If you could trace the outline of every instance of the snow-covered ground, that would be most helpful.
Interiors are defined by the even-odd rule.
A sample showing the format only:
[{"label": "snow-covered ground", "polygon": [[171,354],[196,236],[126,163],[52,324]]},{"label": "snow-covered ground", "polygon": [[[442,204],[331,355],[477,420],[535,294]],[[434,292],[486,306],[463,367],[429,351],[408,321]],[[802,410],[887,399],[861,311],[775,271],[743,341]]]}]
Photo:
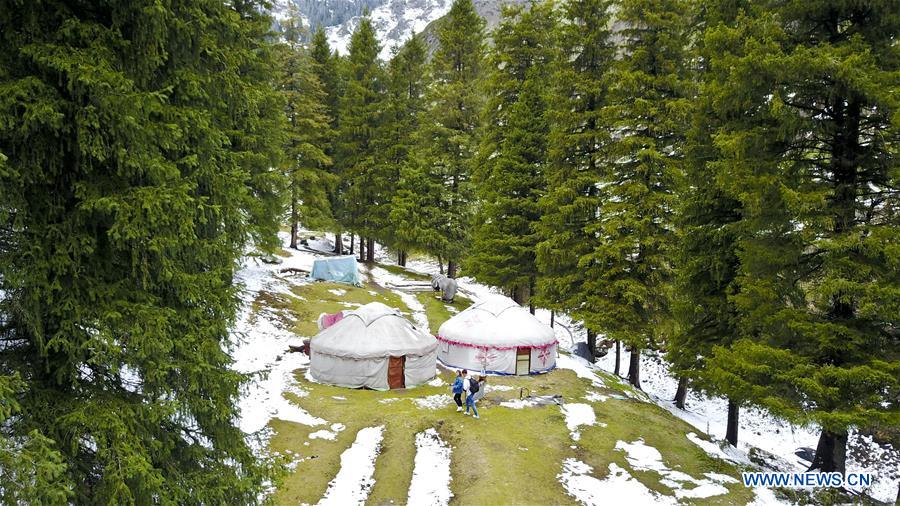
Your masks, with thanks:
[{"label": "snow-covered ground", "polygon": [[314,426],[327,424],[325,420],[312,415],[287,399],[283,394],[288,393],[301,397],[307,394],[294,381],[293,372],[308,365],[308,357],[301,353],[287,353],[288,345],[302,345],[301,340],[278,324],[278,316],[264,308],[256,312],[252,311],[252,303],[261,291],[276,293],[289,293],[289,285],[297,281],[281,278],[278,274],[279,269],[294,268],[310,269],[314,255],[298,253],[277,265],[263,263],[256,257],[246,257],[242,269],[236,274],[236,281],[242,284],[244,288],[241,296],[243,304],[233,331],[230,352],[234,361],[233,368],[239,372],[251,374],[254,380],[244,388],[240,401],[240,427],[246,433],[262,437],[263,443],[268,436],[266,429],[268,422],[273,418]]},{"label": "snow-covered ground", "polygon": [[563,463],[563,471],[557,476],[567,492],[585,506],[600,506],[610,504],[626,504],[643,505],[647,504],[666,505],[674,505],[678,503],[673,498],[659,494],[651,490],[634,478],[624,469],[614,463],[609,463],[608,474],[603,480],[594,477],[592,467],[574,458],[568,458]]},{"label": "snow-covered ground", "polygon": [[341,454],[341,467],[337,475],[330,483],[324,496],[318,504],[320,506],[339,506],[360,505],[364,504],[375,482],[373,478],[375,460],[380,452],[384,426],[362,428],[358,433],[355,442]]},{"label": "snow-covered ground", "polygon": [[[315,253],[294,251],[278,265],[265,264],[249,256],[235,279],[245,287],[242,296],[244,304],[234,329],[230,349],[236,370],[252,374],[254,380],[247,386],[240,400],[240,428],[254,437],[254,445],[264,444],[269,435],[266,425],[273,417],[320,428],[309,437],[334,439],[344,426],[314,416],[289,401],[284,395],[302,396],[308,394],[295,382],[293,372],[308,367],[308,358],[302,353],[288,353],[288,344],[299,345],[301,340],[278,325],[278,316],[267,309],[251,312],[251,303],[261,291],[288,294],[292,284],[303,283],[302,279],[282,277],[281,269],[310,270]],[[633,478],[627,470],[611,463],[605,479],[597,479],[589,465],[572,458],[563,462],[559,479],[567,491],[585,505],[624,501],[642,503],[673,504],[677,498],[706,497],[721,493],[727,477],[708,472],[704,477],[692,477],[667,468],[656,450],[639,441],[617,443],[617,449],[626,453],[631,468],[658,472],[676,492],[676,498],[655,493]],[[712,456],[749,466],[748,452],[755,447],[774,455],[772,465],[783,471],[804,470],[809,464],[795,455],[798,448],[816,448],[818,427],[795,427],[760,410],[745,408],[741,411],[740,443],[737,449],[711,443],[691,432],[686,437]],[[645,394],[617,384],[625,395],[655,402],[712,438],[724,436],[727,409],[724,399],[708,398],[693,392],[689,395],[686,410],[679,410],[671,403],[677,384],[661,357],[645,353],[642,357],[642,384]],[[364,502],[372,485],[372,472],[380,447],[382,427],[371,427],[358,432],[356,442],[342,456],[342,468],[331,484],[321,503],[351,504]],[[409,493],[417,504],[448,504],[450,473],[432,471],[438,467],[449,467],[450,451],[437,435],[427,431],[417,436],[416,472]],[[900,471],[900,456],[896,450],[876,445],[869,436],[851,435],[848,471],[866,471],[876,473],[876,484],[867,492],[877,499],[890,502],[896,497]],[[597,374],[597,370],[613,371],[614,354],[610,353],[593,364],[572,355],[561,354],[557,361],[558,368],[570,369],[599,389],[612,380]],[[575,402],[560,405],[574,440],[580,427],[603,423],[597,421],[592,406]],[[563,350],[585,340],[584,329],[561,314],[556,314],[555,328]],[[397,290],[418,327],[429,328],[424,308],[413,295]],[[461,292],[476,301],[498,291],[463,277],[459,281]],[[373,281],[384,286],[405,280],[378,266],[367,272]],[[448,395],[436,395],[413,400],[421,410],[451,403]],[[534,398],[502,402],[503,407],[521,409],[555,400]],[[409,261],[410,269],[425,274],[437,273],[437,263],[418,260]],[[772,490],[758,489],[756,504],[777,504]],[[584,400],[599,403],[615,396],[588,391]],[[380,248],[375,251],[377,260],[390,263],[387,252]],[[327,240],[320,240],[310,246],[324,251],[331,247]],[[549,324],[551,313],[539,309],[535,316]],[[627,368],[629,353],[623,350],[622,365]],[[426,475],[430,480],[445,477],[448,483],[425,481]]]},{"label": "snow-covered ground", "polygon": [[408,494],[407,504],[421,506],[444,506],[448,504],[452,496],[450,489],[451,474],[450,469],[451,447],[442,440],[435,429],[430,428],[416,435],[416,454],[412,479]]},{"label": "snow-covered ground", "polygon": [[[745,406],[740,413],[739,451],[727,450],[730,460],[748,462],[747,453],[754,447],[773,455],[776,461],[772,465],[784,467],[780,471],[804,471],[810,463],[798,457],[795,452],[801,448],[816,448],[819,432],[817,425],[798,426],[777,418],[760,409]],[[724,398],[707,397],[692,391],[688,397],[685,410],[676,409],[672,401],[678,382],[669,372],[667,365],[661,357],[645,352],[641,360],[642,387],[651,400],[714,439],[723,439],[727,422],[727,403]],[[895,501],[900,485],[900,449],[882,446],[872,441],[872,437],[851,432],[848,448],[847,471],[872,472],[877,478],[867,493],[874,498],[886,502]],[[574,356],[559,355],[556,367],[572,369],[578,376],[590,380],[596,387],[604,386],[603,380],[593,373],[591,369],[600,369],[610,374],[614,371],[615,355],[612,351],[592,365]],[[587,341],[584,328],[563,314],[554,314],[554,326],[561,349],[569,350],[577,343]],[[476,301],[501,292],[495,288],[483,285],[468,277],[462,277],[458,279],[460,292]],[[422,274],[431,275],[440,272],[435,261],[415,259],[408,262],[408,268]],[[534,404],[527,400],[503,402],[504,407],[522,408]],[[551,321],[551,311],[538,309],[534,315],[548,325]],[[757,499],[763,503],[771,503],[775,499],[769,492],[759,490]],[[623,347],[621,359],[622,372],[628,367],[630,355]],[[378,260],[388,263],[392,260],[385,250],[375,253]],[[626,395],[642,396],[625,389]]]}]

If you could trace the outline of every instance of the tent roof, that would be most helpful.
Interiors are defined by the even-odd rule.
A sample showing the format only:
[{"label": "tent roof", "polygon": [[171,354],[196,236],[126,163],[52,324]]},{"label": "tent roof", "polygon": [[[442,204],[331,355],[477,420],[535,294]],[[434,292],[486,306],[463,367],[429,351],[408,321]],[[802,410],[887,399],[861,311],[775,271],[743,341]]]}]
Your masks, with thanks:
[{"label": "tent roof", "polygon": [[528,311],[509,298],[501,296],[490,296],[466,309],[445,322],[440,328],[438,334],[443,339],[469,344],[493,347],[531,346],[543,346],[556,341],[554,330],[537,319]]},{"label": "tent roof", "polygon": [[318,258],[314,259],[310,277],[314,279],[341,282],[359,286],[361,284],[357,264],[356,257],[352,255],[341,256]]},{"label": "tent roof", "polygon": [[347,358],[363,359],[410,355],[419,356],[433,352],[437,346],[437,341],[433,336],[417,328],[402,316],[398,310],[377,302],[373,302],[347,312],[342,320],[322,331],[310,340],[311,352]]}]

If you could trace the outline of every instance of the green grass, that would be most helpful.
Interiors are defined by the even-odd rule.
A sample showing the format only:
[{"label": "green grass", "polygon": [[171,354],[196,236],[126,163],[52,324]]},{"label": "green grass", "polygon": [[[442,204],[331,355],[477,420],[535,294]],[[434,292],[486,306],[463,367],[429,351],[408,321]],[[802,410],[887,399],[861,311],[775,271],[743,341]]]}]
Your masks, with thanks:
[{"label": "green grass", "polygon": [[[305,459],[284,481],[275,496],[276,504],[316,503],[340,468],[340,454],[352,444],[359,429],[382,424],[385,428],[381,454],[376,461],[375,484],[367,504],[405,504],[414,464],[415,434],[433,426],[452,447],[451,484],[455,504],[570,504],[574,501],[557,481],[563,459],[573,457],[594,466],[594,476],[603,477],[611,461],[626,469],[649,488],[669,495],[673,493],[655,472],[630,471],[623,452],[614,450],[617,441],[634,441],[640,438],[661,452],[668,467],[703,479],[702,473],[713,471],[738,477],[738,470],[729,464],[710,458],[684,436],[695,430],[657,406],[629,399],[592,403],[598,419],[608,426],[581,427],[581,441],[573,442],[558,406],[533,407],[519,410],[502,407],[498,403],[518,396],[518,390],[487,393],[480,406],[481,420],[459,415],[452,404],[437,410],[421,409],[408,399],[449,392],[447,387],[426,386],[400,391],[355,390],[309,383],[298,373],[297,380],[310,395],[293,399],[304,409],[330,422],[347,425],[334,441],[308,439],[309,434],[323,428],[278,421],[272,423],[276,433],[271,442],[273,451],[293,450]],[[605,394],[621,393],[615,380],[608,378],[609,389],[597,389],[568,370],[557,370],[549,374],[529,377],[490,377],[489,383],[528,388],[534,394],[562,394],[567,402],[587,402],[583,397],[589,389]],[[752,499],[752,492],[738,484],[728,484],[730,494],[697,500],[695,504],[744,504]],[[452,379],[448,371],[442,375],[447,384]],[[402,399],[391,403],[378,402],[390,398]]]},{"label": "green grass", "polygon": [[[469,299],[457,294],[452,303],[448,303],[439,299],[439,292],[420,292],[416,294],[417,299],[424,305],[430,328],[431,334],[437,334],[440,325],[459,312],[469,307],[473,302]],[[452,308],[456,311],[454,312],[447,308]]]},{"label": "green grass", "polygon": [[[713,459],[686,438],[686,432],[699,432],[656,405],[631,399],[614,399],[591,403],[599,420],[608,426],[580,427],[581,439],[573,442],[559,407],[554,405],[516,410],[500,406],[500,402],[518,397],[521,387],[536,395],[561,394],[567,402],[583,402],[587,391],[621,395],[628,387],[609,375],[602,376],[607,386],[599,389],[569,370],[558,369],[546,375],[520,377],[490,377],[489,384],[515,387],[509,391],[489,391],[479,405],[480,421],[457,413],[452,402],[437,410],[418,408],[410,399],[449,392],[449,386],[421,386],[413,389],[382,392],[341,388],[308,382],[300,370],[295,375],[298,384],[310,393],[303,397],[287,394],[290,400],[317,417],[347,426],[334,441],[308,438],[311,433],[328,427],[312,427],[273,419],[271,449],[283,453],[290,449],[304,459],[285,477],[274,496],[276,504],[291,505],[318,502],[340,468],[340,454],[351,446],[359,429],[380,425],[385,426],[381,452],[375,464],[375,484],[366,503],[372,505],[405,504],[412,475],[415,455],[415,434],[434,427],[451,447],[452,504],[575,504],[557,479],[565,458],[577,458],[594,467],[593,475],[603,479],[611,461],[624,468],[647,487],[667,495],[673,494],[655,472],[631,470],[623,452],[614,450],[617,442],[641,439],[661,452],[666,466],[698,478],[711,471],[739,477],[739,470],[727,463]],[[315,320],[320,312],[331,312],[346,308],[345,302],[364,304],[375,300],[409,311],[397,295],[370,282],[361,288],[331,283],[310,283],[293,288],[293,295],[262,294],[256,301],[256,309],[270,308],[299,335],[307,336],[315,334]],[[416,294],[424,305],[433,331],[454,313],[430,291]],[[691,504],[745,504],[752,499],[753,492],[739,484],[727,484],[730,494],[695,500]],[[459,312],[472,302],[459,296],[451,306]],[[448,385],[452,380],[451,373],[444,371],[441,376]],[[395,398],[401,399],[387,404],[378,401]],[[340,289],[345,291],[339,296],[328,291]]]},{"label": "green grass", "polygon": [[393,264],[378,264],[378,266],[396,275],[404,276],[411,280],[418,281],[431,281],[431,276],[411,271],[404,267]]},{"label": "green grass", "polygon": [[345,309],[351,309],[372,302],[381,302],[391,307],[397,308],[408,315],[410,311],[397,294],[372,283],[367,283],[362,287],[330,282],[313,282],[297,286],[292,289],[293,296],[285,294],[260,293],[253,305],[256,310],[266,307],[276,310],[284,325],[298,335],[310,338],[318,332],[317,323],[318,316],[322,313],[333,313]]}]

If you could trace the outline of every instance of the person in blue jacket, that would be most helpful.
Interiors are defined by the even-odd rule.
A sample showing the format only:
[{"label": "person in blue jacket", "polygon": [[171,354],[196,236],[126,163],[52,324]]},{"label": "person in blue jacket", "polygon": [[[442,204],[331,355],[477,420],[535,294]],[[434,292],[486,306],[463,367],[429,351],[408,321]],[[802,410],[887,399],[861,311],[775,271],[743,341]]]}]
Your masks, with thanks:
[{"label": "person in blue jacket", "polygon": [[461,371],[457,370],[457,375],[452,385],[452,392],[454,395],[454,400],[457,405],[457,412],[462,411],[463,402],[461,397],[463,392],[463,384],[466,371]]}]

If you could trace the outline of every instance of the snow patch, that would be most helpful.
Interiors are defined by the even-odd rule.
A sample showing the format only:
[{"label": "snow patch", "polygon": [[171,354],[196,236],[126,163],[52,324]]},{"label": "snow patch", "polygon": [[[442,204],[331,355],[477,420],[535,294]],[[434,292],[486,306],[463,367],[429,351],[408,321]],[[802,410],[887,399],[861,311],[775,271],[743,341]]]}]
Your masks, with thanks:
[{"label": "snow patch", "polygon": [[[412,318],[416,327],[428,333],[430,328],[425,307],[417,298],[416,296],[403,290],[392,290],[399,297],[412,313]],[[369,272],[375,282],[382,286],[392,285],[397,286],[408,282],[409,280],[401,276],[392,273],[380,267],[372,267]]]},{"label": "snow patch", "polygon": [[[567,403],[560,408],[565,417],[567,428],[569,429],[572,439],[576,441],[580,440],[581,435],[578,429],[581,426],[588,426],[597,425],[596,415],[592,407],[588,404],[576,403]],[[600,425],[604,427],[607,425],[601,422]]]},{"label": "snow patch", "polygon": [[422,398],[416,398],[412,399],[414,404],[421,409],[427,409],[436,410],[447,406],[453,402],[453,400],[449,395],[443,394],[436,395],[433,395]]},{"label": "snow patch", "polygon": [[442,440],[435,429],[430,428],[416,435],[416,453],[413,474],[408,494],[407,504],[427,506],[444,506],[448,504],[452,496],[450,489],[451,474],[450,469],[451,447]]},{"label": "snow patch", "polygon": [[[659,474],[663,478],[660,483],[674,490],[675,495],[678,499],[689,498],[705,498],[728,493],[728,489],[721,484],[719,479],[697,479],[683,472],[669,469],[662,461],[662,454],[655,448],[646,444],[640,439],[631,443],[621,441],[617,442],[615,449],[626,453],[626,459],[633,470],[653,471]],[[695,486],[685,490],[684,485],[689,483]]]},{"label": "snow patch", "polygon": [[606,386],[603,380],[600,379],[592,369],[589,363],[585,360],[579,357],[567,354],[559,354],[556,361],[557,368],[568,369],[574,371],[576,375],[580,378],[586,379],[590,381],[594,387],[602,388]]},{"label": "snow patch", "polygon": [[613,463],[609,463],[609,474],[602,480],[591,475],[592,467],[576,459],[568,458],[563,463],[563,472],[557,476],[567,492],[582,504],[586,506],[600,506],[608,504],[652,504],[673,505],[677,504],[673,498],[661,495],[651,490],[635,479],[624,469]]},{"label": "snow patch", "polygon": [[362,428],[357,434],[355,442],[341,454],[341,467],[338,473],[330,483],[325,494],[318,504],[322,506],[344,506],[353,504],[360,505],[364,504],[375,482],[373,477],[375,466],[375,460],[380,452],[384,426]]},{"label": "snow patch", "polygon": [[599,392],[590,391],[584,397],[587,401],[592,402],[604,402],[609,399],[609,396],[604,395],[597,393]]}]

